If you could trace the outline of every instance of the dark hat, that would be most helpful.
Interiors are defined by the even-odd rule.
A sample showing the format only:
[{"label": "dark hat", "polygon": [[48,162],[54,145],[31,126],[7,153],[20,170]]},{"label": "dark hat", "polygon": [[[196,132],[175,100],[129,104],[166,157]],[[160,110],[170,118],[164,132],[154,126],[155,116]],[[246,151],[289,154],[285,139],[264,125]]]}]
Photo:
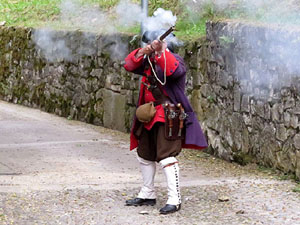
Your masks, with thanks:
[{"label": "dark hat", "polygon": [[[143,42],[148,44],[155,40],[156,40],[163,34],[168,30],[162,29],[159,30],[149,31],[145,31],[142,36],[142,40]],[[175,41],[175,34],[171,33],[165,38],[165,39],[167,43],[167,46],[170,51],[174,52],[174,50],[177,45]]]}]

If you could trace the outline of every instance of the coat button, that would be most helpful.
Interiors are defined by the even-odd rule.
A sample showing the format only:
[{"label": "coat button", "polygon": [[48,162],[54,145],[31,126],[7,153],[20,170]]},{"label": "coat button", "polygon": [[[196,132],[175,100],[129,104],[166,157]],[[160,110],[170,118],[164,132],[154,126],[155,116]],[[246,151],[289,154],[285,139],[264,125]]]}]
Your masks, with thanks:
[{"label": "coat button", "polygon": [[175,63],[175,66],[177,66],[177,63]]},{"label": "coat button", "polygon": [[171,73],[173,73],[173,70],[170,70]]}]

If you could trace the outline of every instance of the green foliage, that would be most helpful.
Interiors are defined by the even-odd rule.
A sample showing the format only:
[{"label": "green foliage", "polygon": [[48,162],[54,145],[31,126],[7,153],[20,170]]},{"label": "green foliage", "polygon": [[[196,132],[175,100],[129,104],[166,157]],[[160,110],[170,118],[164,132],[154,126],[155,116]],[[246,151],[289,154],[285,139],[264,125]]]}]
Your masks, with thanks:
[{"label": "green foliage", "polygon": [[200,20],[195,23],[186,19],[184,20],[185,19],[178,20],[178,21],[176,25],[176,29],[175,33],[178,37],[179,39],[192,40],[200,37],[205,35],[206,31],[206,28],[205,23],[207,19],[205,18],[201,18]]},{"label": "green foliage", "polygon": [[59,14],[59,10],[57,6],[60,1],[58,0],[30,0],[32,1],[24,0],[1,0],[0,5],[0,21],[6,21],[8,25],[30,26],[38,24],[42,24],[43,22],[55,19],[55,15]]},{"label": "green foliage", "polygon": [[167,10],[171,10],[175,15],[181,15],[183,12],[183,4],[181,0],[170,0],[166,1],[162,0],[149,0],[149,15],[152,15],[155,10],[159,8],[163,8]]},{"label": "green foliage", "polygon": [[214,96],[208,96],[207,99],[210,103],[216,103],[216,100]]},{"label": "green foliage", "polygon": [[101,8],[106,10],[111,8],[115,6],[119,1],[120,0],[81,0],[79,1],[83,4],[93,4],[97,5]]},{"label": "green foliage", "polygon": [[[11,26],[41,27],[51,22],[51,26],[57,29],[68,29],[68,24],[63,24],[58,20],[60,11],[59,6],[62,0],[0,0],[0,21],[6,21],[6,25]],[[212,18],[214,15],[214,10],[212,6],[207,5],[204,10],[205,12],[203,17],[191,20],[187,15],[183,0],[171,0],[167,1],[159,0],[149,0],[149,16],[151,16],[156,9],[161,7],[167,10],[171,10],[178,18],[175,33],[179,38],[187,40],[194,39],[205,35],[205,24],[206,20]],[[98,6],[104,10],[109,11],[120,1],[118,0],[76,0],[85,5],[86,4]],[[131,27],[119,27],[120,32],[132,33],[137,34],[140,32],[140,25],[136,25]],[[132,2],[139,4],[141,0],[132,0]]]},{"label": "green foliage", "polygon": [[297,185],[296,187],[291,190],[294,192],[300,193],[300,185]]},{"label": "green foliage", "polygon": [[[189,0],[149,0],[149,16],[152,16],[154,11],[158,8],[163,8],[167,10],[171,10],[177,17],[177,29],[176,34],[180,39],[191,40],[201,37],[205,34],[205,22],[208,20],[222,19],[226,18],[233,19],[244,19],[256,21],[282,23],[300,24],[300,18],[299,16],[300,6],[295,4],[289,5],[291,3],[275,8],[280,11],[274,13],[274,7],[272,3],[267,3],[262,5],[258,8],[252,3],[247,4],[242,0],[233,1],[225,5],[225,8],[220,8],[214,0],[204,1],[202,6],[198,9],[186,7]],[[0,22],[5,21],[7,26],[24,26],[37,27],[46,25],[50,22],[55,28],[66,29],[67,27],[58,20],[60,10],[59,5],[63,0],[0,0]],[[112,12],[113,7],[121,0],[74,0],[86,5],[92,5],[100,8],[105,11]],[[120,32],[139,33],[140,30],[138,25],[128,28],[120,28]],[[134,3],[140,4],[141,0],[130,0]],[[224,39],[222,42],[226,45],[231,43]]]}]

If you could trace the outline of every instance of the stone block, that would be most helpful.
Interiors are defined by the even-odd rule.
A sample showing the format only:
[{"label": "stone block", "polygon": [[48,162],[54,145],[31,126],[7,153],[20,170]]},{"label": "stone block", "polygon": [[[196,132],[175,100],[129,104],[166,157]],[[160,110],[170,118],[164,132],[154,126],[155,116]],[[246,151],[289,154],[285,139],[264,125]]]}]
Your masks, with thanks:
[{"label": "stone block", "polygon": [[296,176],[299,180],[300,176],[300,151],[296,151],[296,155],[297,165],[295,173],[296,173]]},{"label": "stone block", "polygon": [[291,127],[295,129],[299,127],[300,126],[299,119],[297,115],[292,115],[290,119],[290,123]]},{"label": "stone block", "polygon": [[251,126],[252,122],[252,115],[247,113],[243,113],[242,117],[243,115],[243,122],[244,122],[246,126]]},{"label": "stone block", "polygon": [[200,120],[203,120],[204,115],[202,107],[202,96],[200,90],[195,90],[192,92],[191,99],[191,103],[194,110],[197,114],[198,117],[203,118]]},{"label": "stone block", "polygon": [[271,118],[271,108],[269,104],[267,103],[265,103],[264,106],[264,118],[268,120],[272,119]]},{"label": "stone block", "polygon": [[127,100],[126,101],[127,104],[133,105],[136,103],[132,101],[134,100],[133,97],[133,91],[129,90],[124,90],[120,93],[123,95],[125,95]]},{"label": "stone block", "polygon": [[212,92],[211,88],[209,84],[203,84],[202,86],[201,84],[200,90],[201,94],[205,97],[208,97],[211,93]]},{"label": "stone block", "polygon": [[217,81],[217,85],[218,83],[221,87],[226,88],[228,87],[229,81],[228,77],[228,73],[223,70],[220,70],[219,74],[218,72]]},{"label": "stone block", "polygon": [[[293,139],[294,145],[296,149],[300,150],[300,134],[296,134]],[[300,161],[299,162],[300,164]]]},{"label": "stone block", "polygon": [[220,121],[221,117],[220,117],[221,115],[220,110],[217,106],[213,104],[214,105],[210,105],[210,106],[207,110],[207,126],[215,130],[218,130],[218,128],[220,125]]},{"label": "stone block", "polygon": [[271,111],[271,117],[273,121],[280,122],[281,120],[281,116],[283,112],[283,107],[281,103],[275,103],[272,108]]},{"label": "stone block", "polygon": [[283,125],[285,124],[278,124],[276,127],[276,138],[281,141],[285,141],[286,140],[288,135],[287,134],[287,130],[285,126]]},{"label": "stone block", "polygon": [[262,118],[266,117],[265,116],[265,110],[264,103],[261,101],[251,101],[251,112],[253,115],[260,116]]},{"label": "stone block", "polygon": [[289,97],[284,103],[284,108],[285,110],[288,109],[296,107],[295,106],[295,99],[291,97]]},{"label": "stone block", "polygon": [[136,90],[132,92],[133,103],[135,106],[138,102],[139,95],[139,91],[137,90]]},{"label": "stone block", "polygon": [[102,76],[104,76],[103,71],[103,69],[99,68],[101,69],[93,69],[90,74],[92,77],[98,77],[98,78]]},{"label": "stone block", "polygon": [[[94,111],[99,115],[103,115],[104,110],[103,101],[97,101],[95,105],[94,106]],[[103,119],[102,117],[101,119]]]},{"label": "stone block", "polygon": [[194,69],[191,71],[191,75],[193,79],[192,80],[192,87],[195,88],[199,87],[201,85],[201,81],[203,76],[200,71],[198,71]]},{"label": "stone block", "polygon": [[249,153],[250,147],[250,141],[249,132],[247,128],[245,127],[242,131],[241,135],[242,135],[241,151],[244,153]]},{"label": "stone block", "polygon": [[234,110],[235,112],[239,112],[241,109],[241,92],[239,88],[240,87],[235,86],[234,89],[233,97],[234,105],[233,103],[234,107]]},{"label": "stone block", "polygon": [[243,140],[242,133],[245,128],[246,130],[246,127],[244,123],[243,122],[243,116],[238,113],[233,113],[232,117],[231,118],[229,117],[231,131],[232,137],[234,144],[236,150],[239,151],[241,150],[243,143],[242,144]]},{"label": "stone block", "polygon": [[244,112],[248,112],[249,114],[250,110],[250,97],[248,95],[244,95],[242,96],[241,107],[241,111]]},{"label": "stone block", "polygon": [[81,96],[81,104],[82,106],[86,106],[89,102],[91,100],[92,96],[86,93],[81,93],[80,98]]},{"label": "stone block", "polygon": [[126,97],[117,93],[113,92],[114,91],[104,89],[103,92],[103,103],[104,109],[103,120],[104,126],[113,129],[119,130],[125,132],[126,132],[125,122],[126,104]]},{"label": "stone block", "polygon": [[289,127],[291,123],[291,116],[290,112],[285,112],[283,113],[283,117],[284,125],[287,127]]},{"label": "stone block", "polygon": [[218,157],[222,158],[228,161],[232,161],[233,160],[232,153],[230,147],[229,149],[225,149],[221,142],[221,138],[218,136],[216,134],[213,130],[209,129],[207,130],[208,140],[209,142],[211,147],[212,147],[215,154],[219,156]]},{"label": "stone block", "polygon": [[296,166],[296,152],[293,146],[291,140],[287,141],[283,144],[282,149],[281,151],[276,152],[277,160],[277,168],[285,172],[295,172]]},{"label": "stone block", "polygon": [[120,85],[111,85],[109,89],[113,90],[112,91],[120,93],[121,91],[122,86]]}]

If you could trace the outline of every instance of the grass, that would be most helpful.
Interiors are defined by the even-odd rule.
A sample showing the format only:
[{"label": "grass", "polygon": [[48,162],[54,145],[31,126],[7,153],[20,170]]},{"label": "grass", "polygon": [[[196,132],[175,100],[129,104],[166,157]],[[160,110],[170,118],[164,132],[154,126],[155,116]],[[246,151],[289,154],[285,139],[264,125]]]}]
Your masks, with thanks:
[{"label": "grass", "polygon": [[[62,0],[0,0],[0,23],[4,21],[6,26],[42,27],[49,25],[57,29],[67,29],[69,25],[64,25],[59,21],[60,9],[59,7]],[[177,31],[174,33],[181,39],[191,39],[196,38],[205,34],[205,23],[207,18],[202,18],[196,22],[192,22],[185,18],[185,17],[182,5],[179,0],[171,0],[167,1],[159,0],[149,0],[149,15],[152,15],[155,10],[160,7],[172,11],[178,18],[178,22],[176,26]],[[120,0],[78,0],[84,5],[89,5],[96,6],[106,11],[110,11]],[[126,28],[118,28],[122,32],[127,32],[137,34],[140,32],[140,28],[138,24],[134,26]],[[141,2],[138,0],[133,0],[130,2],[139,3]]]},{"label": "grass", "polygon": [[0,21],[6,21],[6,25],[17,26],[38,26],[45,23],[50,20],[54,20],[59,13],[59,9],[58,6],[59,0],[1,0],[0,5]]},{"label": "grass", "polygon": [[206,27],[205,25],[206,21],[210,18],[201,18],[200,20],[195,23],[191,22],[187,20],[179,20],[176,25],[176,30],[178,30],[174,33],[178,36],[179,39],[194,39],[200,36],[201,36],[205,35],[206,31]]},{"label": "grass", "polygon": [[[198,9],[186,7],[188,0],[149,0],[149,15],[151,16],[156,9],[160,7],[173,12],[178,18],[176,26],[176,30],[175,34],[181,39],[186,40],[192,40],[205,35],[205,24],[207,20],[224,19],[244,19],[253,21],[300,24],[300,15],[299,17],[300,6],[296,5],[289,0],[285,3],[281,3],[280,7],[275,7],[277,11],[274,14],[274,5],[270,3],[258,8],[257,8],[249,2],[250,7],[246,7],[243,1],[233,1],[224,8],[220,9],[216,6],[212,0],[205,0],[202,6]],[[53,28],[67,29],[68,25],[64,25],[59,19],[60,10],[59,7],[61,2],[67,0],[0,0],[0,25],[4,20],[7,26],[15,26],[40,27],[51,24]],[[85,5],[89,5],[96,6],[107,12],[113,12],[113,8],[120,0],[76,0]],[[120,32],[127,32],[136,34],[140,32],[139,24],[128,28],[120,28]],[[140,4],[141,0],[130,0],[134,3]],[[272,0],[273,2],[279,2],[276,0]],[[113,13],[108,15],[113,17]],[[193,1],[189,0],[190,4]]]},{"label": "grass", "polygon": [[[233,1],[224,8],[221,9],[216,6],[212,0],[205,0],[203,4],[200,8],[186,7],[187,1],[194,2],[190,0],[149,0],[149,15],[151,16],[156,9],[160,7],[173,12],[177,17],[176,31],[175,33],[180,39],[187,40],[191,40],[199,38],[206,34],[205,26],[206,20],[225,19],[240,19],[253,21],[268,22],[272,21],[276,23],[285,23],[300,24],[300,15],[299,17],[300,6],[290,7],[290,0],[282,5],[284,7],[277,7],[281,11],[276,11],[275,15],[269,12],[274,12],[274,4],[267,4],[259,9],[255,8],[246,8],[242,1]],[[60,3],[67,0],[0,0],[0,25],[5,20],[7,26],[15,26],[38,27],[49,25],[57,29],[67,29],[69,25],[63,23],[59,20],[60,14]],[[120,0],[75,0],[80,2],[84,5],[94,6],[102,10],[108,12],[108,17],[114,17],[113,10],[114,7]],[[118,30],[122,32],[127,32],[136,34],[140,32],[139,24],[128,28],[119,28]],[[130,0],[131,2],[140,4],[141,0]],[[284,9],[289,7],[289,10]],[[227,43],[228,40],[223,40]],[[271,0],[275,2],[278,0]]]},{"label": "grass", "polygon": [[300,193],[300,185],[297,185],[296,187],[291,190],[294,192]]}]

